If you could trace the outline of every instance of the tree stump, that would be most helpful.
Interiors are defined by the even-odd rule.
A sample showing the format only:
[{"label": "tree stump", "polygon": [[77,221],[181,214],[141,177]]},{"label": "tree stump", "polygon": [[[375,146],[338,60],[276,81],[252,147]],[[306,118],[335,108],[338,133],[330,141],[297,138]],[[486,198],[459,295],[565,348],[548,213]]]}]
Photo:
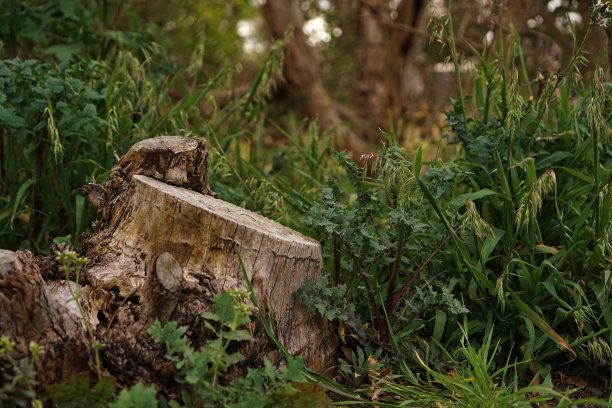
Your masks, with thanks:
[{"label": "tree stump", "polygon": [[[36,360],[36,369],[46,384],[56,383],[87,369],[91,350],[84,324],[75,304],[67,302],[70,297],[67,281],[51,280],[47,282],[43,280],[39,266],[43,258],[35,259],[30,252],[13,252],[0,249],[0,334],[8,337],[16,343],[15,348],[16,358],[27,357],[30,341],[45,346],[45,352]],[[0,367],[0,382],[9,381],[12,376],[9,367]]]},{"label": "tree stump", "polygon": [[[178,137],[162,137],[143,141],[133,146],[113,169],[103,185],[92,183],[84,188],[84,192],[99,212],[100,218],[94,225],[94,233],[86,238],[81,252],[90,260],[83,273],[84,294],[81,300],[96,337],[107,346],[101,350],[103,369],[126,385],[136,381],[161,382],[172,376],[172,367],[163,357],[163,346],[153,342],[146,330],[156,318],[163,323],[171,320],[188,327],[187,334],[195,347],[205,343],[209,334],[202,321],[202,312],[211,310],[214,294],[232,288],[246,289],[238,255],[242,256],[246,273],[264,315],[274,319],[276,336],[291,354],[305,357],[307,366],[322,373],[333,365],[338,340],[328,322],[319,317],[309,315],[291,295],[306,281],[321,276],[322,261],[319,243],[269,219],[213,197],[208,187],[206,168],[207,152],[203,141]],[[32,307],[32,301],[16,297],[6,300],[1,296],[7,286],[13,292],[18,286],[12,275],[25,282],[32,273],[35,290],[53,300],[63,297],[63,301],[48,302],[52,311],[43,308],[38,312],[74,331],[66,337],[80,343],[85,339],[80,316],[65,307],[65,281],[44,282],[36,270],[13,268],[8,282],[0,260],[0,305],[20,302],[22,309]],[[279,361],[278,353],[255,316],[250,328],[254,338],[240,348],[251,365],[260,364],[264,356]],[[92,367],[90,348],[86,346],[74,358],[87,353]],[[0,312],[0,326],[13,318]],[[9,264],[14,261],[10,254],[3,257]],[[66,375],[57,373],[51,376],[55,380]],[[44,329],[35,324],[33,330]]]}]

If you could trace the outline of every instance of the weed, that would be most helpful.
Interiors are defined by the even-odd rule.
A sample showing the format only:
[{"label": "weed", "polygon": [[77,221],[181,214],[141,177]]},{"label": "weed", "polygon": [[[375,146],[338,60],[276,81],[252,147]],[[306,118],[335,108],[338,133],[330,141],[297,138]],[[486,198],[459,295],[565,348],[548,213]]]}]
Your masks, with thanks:
[{"label": "weed", "polygon": [[12,378],[5,377],[10,374],[6,372],[1,372],[2,381],[3,385],[0,386],[0,403],[11,404],[18,407],[27,407],[31,405],[34,408],[42,408],[43,404],[36,396],[35,387],[37,383],[35,379],[36,373],[34,364],[38,355],[42,354],[44,349],[32,341],[29,346],[29,356],[23,358],[17,361],[10,355],[16,343],[5,336],[0,339],[0,358],[5,359],[8,361],[13,371]]},{"label": "weed", "polygon": [[230,352],[228,349],[231,343],[251,340],[249,332],[241,327],[250,321],[251,307],[244,301],[250,293],[236,289],[216,294],[212,312],[204,312],[205,325],[215,335],[198,350],[193,349],[184,336],[186,328],[177,326],[176,322],[171,322],[163,326],[157,320],[147,331],[158,342],[165,342],[167,349],[167,358],[174,363],[177,369],[176,380],[185,386],[182,393],[183,406],[171,401],[171,406],[200,407],[238,407],[289,406],[289,401],[299,402],[296,406],[313,406],[308,404],[316,401],[320,403],[326,401],[312,387],[297,384],[305,381],[302,371],[303,367],[303,359],[288,358],[286,368],[280,372],[276,372],[271,362],[265,358],[263,369],[249,369],[246,377],[233,380],[227,385],[221,384],[219,379],[221,374],[245,358],[238,352]]},{"label": "weed", "polygon": [[[84,257],[80,257],[73,251],[68,250],[58,254],[56,259],[60,264],[60,268],[64,271],[66,280],[67,281],[71,297],[70,301],[74,301],[78,308],[81,317],[84,323],[91,341],[93,350],[95,355],[96,368],[99,381],[102,378],[100,362],[99,350],[106,346],[98,341],[92,329],[86,314],[80,302],[82,294],[79,284],[79,280],[81,272],[88,259]],[[74,288],[72,285],[71,275],[74,274]]]}]

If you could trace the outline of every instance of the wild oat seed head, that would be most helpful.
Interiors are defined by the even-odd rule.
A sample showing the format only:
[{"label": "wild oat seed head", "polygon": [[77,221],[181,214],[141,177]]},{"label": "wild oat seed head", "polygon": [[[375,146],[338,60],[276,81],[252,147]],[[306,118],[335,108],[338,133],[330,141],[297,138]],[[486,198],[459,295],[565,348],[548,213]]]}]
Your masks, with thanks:
[{"label": "wild oat seed head", "polygon": [[479,238],[484,239],[488,235],[493,233],[492,228],[479,214],[474,202],[468,196],[466,199],[466,210],[463,217],[461,225],[463,231],[465,231],[469,229],[473,230]]},{"label": "wild oat seed head", "polygon": [[524,195],[521,201],[521,203],[517,212],[517,224],[521,227],[525,227],[529,220],[535,221],[537,214],[541,208],[543,203],[543,199],[556,188],[556,176],[553,170],[548,170],[540,176],[532,186],[529,192]]}]

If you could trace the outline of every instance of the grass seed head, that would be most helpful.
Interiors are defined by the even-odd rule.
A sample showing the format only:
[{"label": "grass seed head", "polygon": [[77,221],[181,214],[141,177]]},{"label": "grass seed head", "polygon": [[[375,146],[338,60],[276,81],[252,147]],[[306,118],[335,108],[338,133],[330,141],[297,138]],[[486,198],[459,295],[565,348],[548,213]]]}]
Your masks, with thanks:
[{"label": "grass seed head", "polygon": [[476,207],[474,202],[468,196],[466,199],[466,210],[463,217],[461,225],[463,231],[473,230],[479,238],[483,239],[490,234],[493,234],[492,228],[480,215]]},{"label": "grass seed head", "polygon": [[540,176],[532,186],[529,192],[524,195],[518,210],[517,213],[517,224],[521,227],[525,227],[529,221],[535,221],[536,217],[542,206],[543,200],[549,193],[553,191],[556,186],[556,176],[553,170],[548,170]]}]

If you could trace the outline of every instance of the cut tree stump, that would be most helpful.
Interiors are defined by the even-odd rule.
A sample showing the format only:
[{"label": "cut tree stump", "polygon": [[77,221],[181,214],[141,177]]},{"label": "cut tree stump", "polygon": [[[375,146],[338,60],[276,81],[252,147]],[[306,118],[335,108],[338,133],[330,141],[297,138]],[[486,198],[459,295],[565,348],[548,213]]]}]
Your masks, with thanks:
[{"label": "cut tree stump", "polygon": [[[42,278],[39,264],[45,264],[44,258],[34,258],[30,252],[14,252],[0,249],[0,335],[8,337],[16,343],[14,351],[16,359],[29,355],[29,346],[32,341],[44,346],[45,352],[36,360],[36,370],[46,384],[56,383],[87,369],[90,357],[91,346],[81,317],[74,302],[68,303],[70,295],[67,282],[54,280],[46,282]],[[12,378],[12,367],[0,364],[0,385]]]},{"label": "cut tree stump", "polygon": [[[233,288],[246,289],[238,255],[242,257],[246,273],[264,316],[274,319],[276,336],[292,355],[305,357],[306,364],[315,371],[324,372],[333,365],[338,342],[330,323],[318,316],[309,315],[292,295],[306,280],[320,277],[322,266],[321,250],[318,242],[264,217],[213,197],[208,187],[206,168],[207,152],[203,141],[178,137],[162,137],[143,141],[133,146],[113,169],[103,185],[92,183],[84,188],[84,192],[99,212],[100,218],[94,225],[94,233],[85,238],[81,253],[89,259],[82,277],[83,290],[82,303],[98,340],[106,345],[101,351],[103,370],[125,385],[136,382],[161,383],[172,378],[173,368],[164,358],[163,346],[153,342],[146,330],[156,318],[162,322],[175,321],[188,328],[187,335],[195,347],[204,344],[210,334],[203,324],[201,312],[211,311],[214,294]],[[39,271],[38,264],[49,270],[49,258],[35,258],[25,253],[0,252],[0,328],[23,343],[34,339],[45,346],[63,337],[69,350],[80,347],[69,359],[71,363],[59,368],[39,367],[43,384],[48,384],[82,369],[86,360],[93,367],[92,357],[80,317],[67,303],[67,282],[55,271]],[[277,363],[281,360],[277,349],[266,336],[255,314],[249,328],[254,338],[239,348],[250,366],[259,365],[265,356]],[[29,316],[43,316],[28,324],[26,310],[35,310]],[[54,333],[48,341],[43,339],[42,330]],[[23,335],[26,325],[30,333]],[[12,316],[22,316],[18,322]]]}]

